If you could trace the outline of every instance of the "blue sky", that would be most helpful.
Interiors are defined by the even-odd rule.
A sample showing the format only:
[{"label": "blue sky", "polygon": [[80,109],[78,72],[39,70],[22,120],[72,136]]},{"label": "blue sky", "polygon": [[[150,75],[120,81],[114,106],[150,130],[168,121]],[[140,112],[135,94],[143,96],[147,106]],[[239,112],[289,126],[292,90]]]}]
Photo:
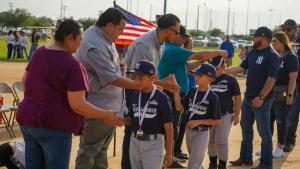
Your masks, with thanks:
[{"label": "blue sky", "polygon": [[[188,9],[187,26],[190,30],[196,28],[197,9],[198,3],[200,7],[199,28],[201,29],[212,27],[216,27],[220,28],[224,31],[226,30],[227,20],[228,2],[225,0],[168,0],[167,13],[173,13],[180,17],[182,23],[185,25],[186,21],[186,17],[187,1],[189,2]],[[288,18],[294,19],[300,23],[300,0],[250,0],[249,11],[249,28],[255,29],[259,25],[270,26],[270,14],[269,9],[274,9],[271,13],[271,28]],[[9,9],[9,2],[12,2],[14,8],[24,8],[29,10],[33,14],[39,16],[47,16],[55,19],[60,16],[60,6],[61,0],[0,0],[0,12]],[[74,18],[91,17],[97,17],[99,12],[104,10],[112,6],[114,0],[63,0],[63,4],[67,6],[65,14],[68,17],[73,16]],[[233,20],[233,12],[231,16],[229,32],[240,33],[245,33],[246,29],[246,22],[247,0],[231,0],[231,11],[235,12],[234,23]],[[132,3],[132,12],[136,14],[138,11],[138,15],[146,19],[150,19],[150,7],[152,4],[152,19],[154,19],[156,14],[161,14],[163,11],[163,0],[128,0],[128,1]],[[117,3],[126,9],[127,7],[127,0],[118,0]],[[206,3],[207,8],[204,7],[204,3]]]}]

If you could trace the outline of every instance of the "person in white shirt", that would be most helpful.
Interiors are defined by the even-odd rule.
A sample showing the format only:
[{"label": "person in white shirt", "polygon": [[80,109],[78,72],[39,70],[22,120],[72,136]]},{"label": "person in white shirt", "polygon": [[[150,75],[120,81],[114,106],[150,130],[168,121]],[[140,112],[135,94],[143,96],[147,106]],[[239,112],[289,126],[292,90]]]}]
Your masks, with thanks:
[{"label": "person in white shirt", "polygon": [[7,59],[9,60],[10,59],[12,55],[13,47],[14,42],[13,41],[14,39],[12,34],[12,30],[9,30],[8,34],[6,36],[7,50]]},{"label": "person in white shirt", "polygon": [[20,46],[21,56],[24,60],[24,52],[28,61],[30,59],[28,59],[27,44],[27,39],[26,35],[24,31],[20,31],[20,40],[19,38]]}]

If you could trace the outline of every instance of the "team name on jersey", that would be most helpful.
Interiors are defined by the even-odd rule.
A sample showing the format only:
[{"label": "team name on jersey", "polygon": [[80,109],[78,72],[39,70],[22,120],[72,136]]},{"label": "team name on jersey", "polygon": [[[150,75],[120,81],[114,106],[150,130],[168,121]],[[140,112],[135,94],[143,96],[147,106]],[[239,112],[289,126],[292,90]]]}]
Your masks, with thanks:
[{"label": "team name on jersey", "polygon": [[227,80],[223,80],[217,84],[214,84],[210,85],[211,90],[215,92],[221,92],[221,93],[229,91],[228,90],[228,83],[227,85],[228,81]]},{"label": "team name on jersey", "polygon": [[[145,118],[151,119],[156,117],[158,111],[157,107],[151,108],[153,107],[148,107],[146,110],[145,114]],[[139,115],[140,115],[138,111],[139,111],[139,108],[137,104],[132,104],[132,108],[134,112],[134,117],[139,117]],[[149,104],[150,106],[150,101]],[[141,110],[142,112],[142,109]]]},{"label": "team name on jersey", "polygon": [[[201,115],[205,115],[207,112],[208,107],[206,106],[204,106],[210,103],[210,102],[206,100],[201,104],[199,104],[199,102],[194,105],[194,108],[192,102],[189,103],[189,111],[191,112],[195,112],[195,114]],[[205,105],[203,105],[204,103]]]}]

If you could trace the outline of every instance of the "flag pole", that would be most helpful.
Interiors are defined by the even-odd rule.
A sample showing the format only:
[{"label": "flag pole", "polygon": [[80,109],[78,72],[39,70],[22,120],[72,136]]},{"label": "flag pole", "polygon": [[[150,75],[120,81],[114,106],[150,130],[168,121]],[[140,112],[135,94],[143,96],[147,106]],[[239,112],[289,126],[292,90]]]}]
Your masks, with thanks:
[{"label": "flag pole", "polygon": [[114,0],[113,2],[114,8],[116,5],[116,0]]}]

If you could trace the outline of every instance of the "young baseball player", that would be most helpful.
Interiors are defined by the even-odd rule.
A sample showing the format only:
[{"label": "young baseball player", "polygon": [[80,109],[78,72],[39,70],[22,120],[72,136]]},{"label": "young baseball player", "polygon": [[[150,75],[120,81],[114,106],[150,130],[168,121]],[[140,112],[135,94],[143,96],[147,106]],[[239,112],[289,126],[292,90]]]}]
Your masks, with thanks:
[{"label": "young baseball player", "polygon": [[187,111],[187,117],[188,121],[186,127],[186,140],[189,156],[188,169],[203,169],[202,164],[208,144],[209,138],[209,131],[212,125],[216,125],[220,123],[220,105],[218,97],[209,87],[210,83],[213,82],[216,77],[216,69],[212,65],[208,64],[202,64],[195,70],[197,88],[191,89],[188,93],[182,100],[182,105]]},{"label": "young baseball player", "polygon": [[[211,90],[215,92],[218,96],[221,101],[220,103],[221,109],[221,123],[215,126],[210,129],[210,137],[208,149],[208,153],[210,161],[209,169],[226,169],[226,165],[228,158],[228,138],[231,126],[233,121],[233,125],[237,125],[239,122],[239,118],[241,106],[241,94],[239,85],[236,79],[233,77],[224,73],[225,68],[225,64],[224,59],[220,57],[217,57],[210,60],[208,62],[216,68],[217,77],[215,81],[210,85]],[[219,166],[217,162],[219,158]]]},{"label": "young baseball player", "polygon": [[[154,81],[157,79],[155,66],[149,61],[141,60],[135,66],[135,73],[136,77],[135,79],[142,91],[134,91],[131,95],[131,106],[129,106],[129,114],[130,118],[125,119],[125,124],[132,123],[132,135],[131,135],[129,152],[131,165],[132,169],[161,169],[163,165],[167,167],[171,165],[173,160],[173,135],[172,116],[169,98],[160,90],[154,86]],[[164,146],[166,152],[164,157]]]}]

